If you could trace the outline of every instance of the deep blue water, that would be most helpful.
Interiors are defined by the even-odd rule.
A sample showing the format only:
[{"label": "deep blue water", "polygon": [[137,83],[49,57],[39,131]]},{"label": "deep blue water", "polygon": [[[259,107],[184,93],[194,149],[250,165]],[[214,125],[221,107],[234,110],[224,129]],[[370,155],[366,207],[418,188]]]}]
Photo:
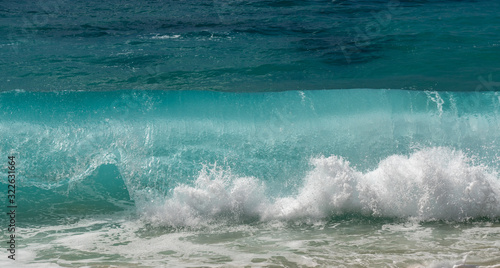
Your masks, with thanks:
[{"label": "deep blue water", "polygon": [[464,1],[356,1],[352,0],[322,1],[231,1],[217,0],[195,1],[52,1],[1,1],[0,6],[1,90],[55,91],[70,90],[98,91],[124,89],[256,91],[368,88],[384,88],[430,90],[498,90],[499,72],[499,2],[486,0]]}]

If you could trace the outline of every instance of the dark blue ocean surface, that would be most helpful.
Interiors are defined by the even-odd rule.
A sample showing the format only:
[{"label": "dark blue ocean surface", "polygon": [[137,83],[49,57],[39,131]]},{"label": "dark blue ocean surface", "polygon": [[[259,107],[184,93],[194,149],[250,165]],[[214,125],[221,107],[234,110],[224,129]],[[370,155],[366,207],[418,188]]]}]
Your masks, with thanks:
[{"label": "dark blue ocean surface", "polygon": [[487,0],[465,1],[340,0],[328,1],[197,0],[193,1],[81,1],[54,0],[50,1],[0,1],[0,90],[56,91],[69,90],[98,91],[124,89],[149,89],[243,91],[305,90],[314,89],[385,88],[428,90],[498,90],[500,86],[500,52],[500,2]]}]

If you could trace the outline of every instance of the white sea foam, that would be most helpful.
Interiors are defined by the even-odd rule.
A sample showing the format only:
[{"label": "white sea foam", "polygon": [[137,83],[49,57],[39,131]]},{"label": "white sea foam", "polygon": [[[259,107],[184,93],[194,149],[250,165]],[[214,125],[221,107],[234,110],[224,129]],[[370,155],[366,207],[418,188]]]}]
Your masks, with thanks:
[{"label": "white sea foam", "polygon": [[356,214],[379,217],[411,218],[422,221],[435,220],[461,221],[478,217],[500,218],[500,185],[497,172],[485,166],[473,164],[471,159],[462,152],[441,147],[418,150],[409,156],[393,155],[381,161],[376,169],[366,172],[359,171],[346,160],[338,156],[312,158],[311,163],[313,167],[303,180],[303,184],[294,195],[276,198],[266,192],[266,185],[261,181],[252,177],[238,177],[230,171],[217,168],[204,168],[200,173],[194,185],[183,184],[176,187],[171,194],[162,204],[148,207],[147,214],[156,223],[175,226],[198,226],[225,220],[233,220],[258,219],[262,221],[279,220],[313,220],[324,219],[335,215]]},{"label": "white sea foam", "polygon": [[151,39],[176,39],[180,37],[180,35],[164,35],[156,34],[156,35],[151,37]]},{"label": "white sea foam", "polygon": [[149,211],[155,220],[175,226],[197,226],[214,219],[228,217],[238,220],[239,217],[258,216],[264,211],[269,202],[264,194],[265,190],[265,186],[255,178],[249,177],[237,177],[227,171],[215,167],[211,169],[206,168],[201,171],[196,181],[194,186],[180,185],[174,189],[172,197],[167,199],[160,207],[156,207]]}]

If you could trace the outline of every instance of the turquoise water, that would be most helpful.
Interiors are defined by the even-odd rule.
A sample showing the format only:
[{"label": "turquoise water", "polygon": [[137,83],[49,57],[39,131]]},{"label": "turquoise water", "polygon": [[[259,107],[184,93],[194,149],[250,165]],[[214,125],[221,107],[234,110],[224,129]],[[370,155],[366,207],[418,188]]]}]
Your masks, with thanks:
[{"label": "turquoise water", "polygon": [[[4,244],[0,267],[500,267],[500,103],[498,2],[492,1],[189,1],[72,1],[56,0],[49,2],[0,2],[0,78],[0,149],[4,216],[0,217]],[[8,194],[9,156],[15,156],[16,194],[16,261],[8,259],[10,211]]]},{"label": "turquoise water", "polygon": [[235,93],[191,91],[41,92],[7,92],[0,95],[2,106],[2,153],[18,157],[18,195],[21,254],[19,258],[26,264],[72,266],[142,265],[147,266],[246,266],[374,266],[451,265],[469,257],[473,264],[497,265],[499,204],[500,184],[498,177],[499,160],[500,96],[497,92],[431,92],[396,90],[353,89],[349,90],[295,91],[267,93]]}]

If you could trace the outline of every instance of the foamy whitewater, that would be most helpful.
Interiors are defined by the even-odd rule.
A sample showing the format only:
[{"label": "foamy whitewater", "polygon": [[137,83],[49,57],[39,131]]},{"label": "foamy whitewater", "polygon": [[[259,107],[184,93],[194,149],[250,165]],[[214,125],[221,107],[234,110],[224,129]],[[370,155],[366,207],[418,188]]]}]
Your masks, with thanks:
[{"label": "foamy whitewater", "polygon": [[393,155],[381,161],[376,169],[363,173],[353,168],[349,162],[338,156],[315,158],[311,160],[313,168],[306,176],[294,195],[270,200],[266,194],[266,184],[260,180],[252,177],[238,177],[223,169],[216,167],[203,169],[192,186],[183,184],[173,188],[172,195],[156,207],[149,207],[147,216],[152,218],[155,223],[171,226],[187,226],[200,227],[226,220],[239,222],[252,219],[261,221],[282,220],[303,220],[311,222],[349,214],[378,217],[390,217],[423,221],[437,220],[460,221],[481,217],[492,218],[500,216],[500,186],[497,173],[487,167],[471,164],[469,159],[462,152],[439,147],[420,150],[408,156],[400,155]]}]

